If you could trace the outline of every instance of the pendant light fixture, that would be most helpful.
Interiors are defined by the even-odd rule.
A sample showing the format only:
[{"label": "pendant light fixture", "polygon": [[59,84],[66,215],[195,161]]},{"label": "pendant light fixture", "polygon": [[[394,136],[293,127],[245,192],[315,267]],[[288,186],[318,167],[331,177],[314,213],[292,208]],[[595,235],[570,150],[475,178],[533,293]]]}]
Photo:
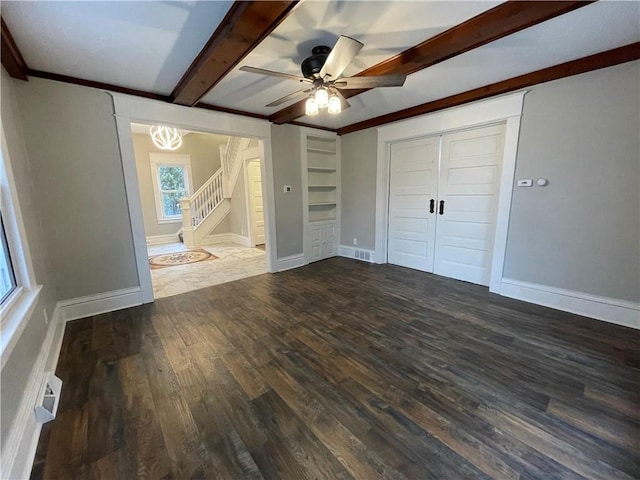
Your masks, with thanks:
[{"label": "pendant light fixture", "polygon": [[337,114],[341,113],[341,101],[337,94],[333,93],[329,99],[328,104],[328,113],[331,114]]},{"label": "pendant light fixture", "polygon": [[327,107],[329,102],[329,94],[326,88],[324,87],[319,87],[316,92],[315,94],[315,98],[319,109],[322,109]]},{"label": "pendant light fixture", "polygon": [[319,112],[318,103],[316,99],[315,95],[312,94],[307,100],[305,106],[305,114],[309,116],[313,116],[318,114]]},{"label": "pendant light fixture", "polygon": [[182,144],[182,134],[179,129],[172,127],[156,125],[150,127],[149,132],[153,142],[156,147],[162,150],[177,150]]},{"label": "pendant light fixture", "polygon": [[305,104],[305,115],[310,116],[317,115],[321,109],[327,108],[328,114],[337,114],[341,113],[342,107],[342,101],[335,91],[331,91],[325,87],[321,86],[311,93]]}]

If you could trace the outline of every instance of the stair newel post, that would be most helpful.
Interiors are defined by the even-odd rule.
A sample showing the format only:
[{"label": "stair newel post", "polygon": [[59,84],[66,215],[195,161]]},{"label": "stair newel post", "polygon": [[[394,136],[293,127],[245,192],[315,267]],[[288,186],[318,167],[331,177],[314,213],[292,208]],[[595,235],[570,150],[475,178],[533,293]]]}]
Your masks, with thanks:
[{"label": "stair newel post", "polygon": [[195,244],[193,230],[193,215],[191,203],[188,198],[181,198],[180,201],[182,212],[182,216],[183,236],[184,244],[189,248],[195,247]]}]

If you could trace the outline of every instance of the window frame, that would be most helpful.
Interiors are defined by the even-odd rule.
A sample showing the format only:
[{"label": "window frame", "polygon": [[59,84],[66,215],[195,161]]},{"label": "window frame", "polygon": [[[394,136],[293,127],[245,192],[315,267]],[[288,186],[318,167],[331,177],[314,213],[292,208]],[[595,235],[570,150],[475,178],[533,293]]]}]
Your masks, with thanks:
[{"label": "window frame", "polygon": [[15,270],[12,259],[12,254],[8,244],[8,238],[4,224],[2,212],[0,207],[0,247],[4,251],[9,271],[10,281],[13,287],[3,295],[0,294],[0,305],[2,305],[10,298],[12,294],[18,287],[17,279],[15,274]]},{"label": "window frame", "polygon": [[0,306],[0,369],[3,369],[35,309],[42,287],[37,285],[28,243],[14,179],[3,126],[0,121],[1,152],[0,161],[0,200],[2,204],[2,214],[8,249],[10,253],[16,287]]},{"label": "window frame", "polygon": [[193,193],[193,185],[191,167],[191,155],[187,154],[157,153],[149,152],[151,177],[154,195],[157,223],[159,224],[182,223],[182,216],[167,216],[164,214],[162,193],[158,171],[160,167],[166,166],[170,167],[181,166],[185,168],[186,174],[184,177],[186,185],[187,197]]}]

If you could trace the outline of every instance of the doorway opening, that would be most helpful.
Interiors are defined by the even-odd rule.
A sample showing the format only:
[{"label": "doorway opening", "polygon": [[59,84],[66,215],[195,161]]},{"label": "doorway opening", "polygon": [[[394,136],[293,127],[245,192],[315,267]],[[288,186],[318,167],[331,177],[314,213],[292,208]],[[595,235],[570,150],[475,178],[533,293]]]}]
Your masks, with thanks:
[{"label": "doorway opening", "polygon": [[151,281],[154,299],[170,296],[267,272],[265,249],[266,239],[265,233],[263,188],[261,171],[262,151],[257,138],[235,136],[178,128],[182,140],[180,146],[171,151],[163,150],[155,144],[150,134],[151,124],[132,122],[130,126]]}]

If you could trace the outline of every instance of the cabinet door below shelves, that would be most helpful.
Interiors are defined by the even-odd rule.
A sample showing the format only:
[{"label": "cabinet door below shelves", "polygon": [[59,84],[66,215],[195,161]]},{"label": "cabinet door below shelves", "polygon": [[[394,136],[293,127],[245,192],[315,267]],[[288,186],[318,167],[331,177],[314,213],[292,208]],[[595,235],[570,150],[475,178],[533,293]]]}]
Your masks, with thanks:
[{"label": "cabinet door below shelves", "polygon": [[310,244],[309,261],[312,262],[335,256],[337,253],[337,246],[336,242],[337,236],[337,227],[333,224],[309,226],[309,238]]},{"label": "cabinet door below shelves", "polygon": [[335,230],[336,230],[334,225],[326,225],[323,231],[324,248],[325,248],[324,254],[324,258],[335,256],[337,251],[335,240]]},{"label": "cabinet door below shelves", "polygon": [[314,226],[310,228],[310,241],[311,245],[310,252],[310,257],[309,261],[313,262],[323,259],[323,244],[322,240],[323,236],[322,227],[320,226]]}]

